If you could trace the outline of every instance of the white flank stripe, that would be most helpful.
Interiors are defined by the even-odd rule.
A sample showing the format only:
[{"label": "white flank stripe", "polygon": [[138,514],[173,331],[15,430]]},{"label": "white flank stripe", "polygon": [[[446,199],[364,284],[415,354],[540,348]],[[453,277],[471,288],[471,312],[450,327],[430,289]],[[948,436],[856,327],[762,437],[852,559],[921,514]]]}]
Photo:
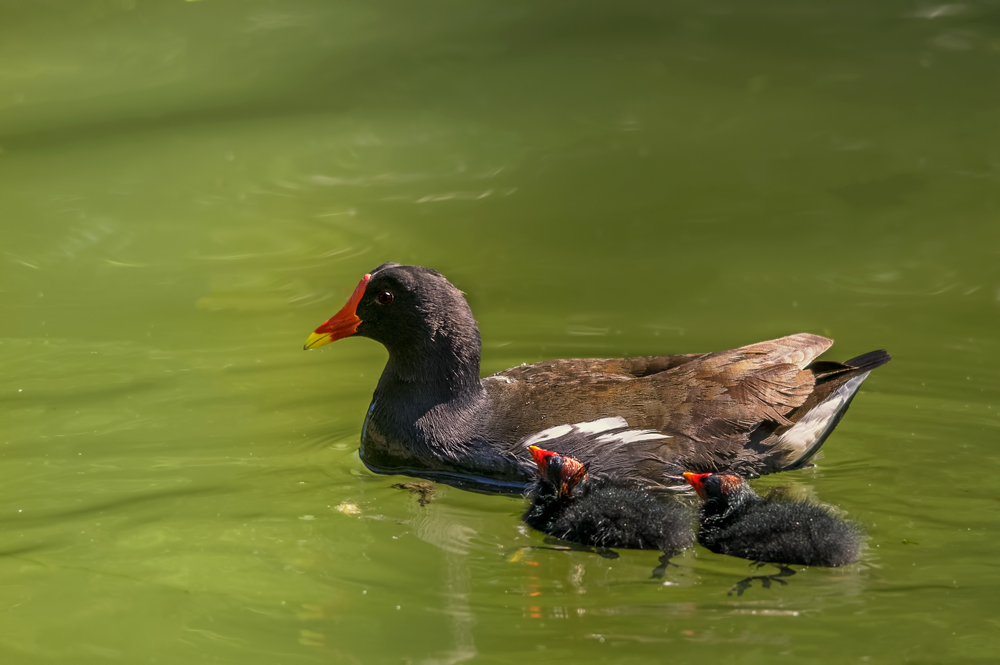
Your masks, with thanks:
[{"label": "white flank stripe", "polygon": [[581,423],[574,424],[574,428],[578,431],[585,434],[596,434],[610,430],[617,429],[627,428],[629,423],[622,417],[609,417]]},{"label": "white flank stripe", "polygon": [[571,425],[566,424],[548,428],[532,435],[524,440],[524,446],[536,445],[541,442],[547,441],[562,436],[571,432],[573,428]]},{"label": "white flank stripe", "polygon": [[651,430],[628,430],[624,431],[608,434],[602,436],[597,439],[598,442],[605,443],[619,442],[625,444],[636,442],[645,441],[660,440],[670,438],[670,436]]},{"label": "white flank stripe", "polygon": [[627,443],[642,441],[658,440],[672,438],[669,436],[656,431],[648,430],[631,430],[622,434],[622,440]]}]

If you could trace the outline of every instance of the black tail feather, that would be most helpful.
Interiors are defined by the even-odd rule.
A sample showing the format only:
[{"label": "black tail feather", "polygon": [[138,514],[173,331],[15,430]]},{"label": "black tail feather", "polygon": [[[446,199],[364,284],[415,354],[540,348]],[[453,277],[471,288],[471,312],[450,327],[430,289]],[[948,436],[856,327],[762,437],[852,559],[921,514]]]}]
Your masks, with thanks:
[{"label": "black tail feather", "polygon": [[893,358],[890,354],[884,350],[875,350],[861,355],[846,361],[842,364],[850,366],[858,370],[869,371],[887,363]]},{"label": "black tail feather", "polygon": [[817,409],[832,399],[831,406],[836,406],[836,411],[814,422],[821,426],[815,430],[815,437],[812,441],[786,437],[787,453],[779,470],[790,470],[807,466],[847,411],[861,383],[870,371],[890,361],[892,357],[884,350],[874,350],[842,363],[831,361],[816,361],[807,367],[816,377],[815,389],[805,402],[786,416],[794,425],[788,426],[775,425],[761,428],[751,436],[762,441],[764,446],[781,444],[783,436],[805,419],[823,414]]}]

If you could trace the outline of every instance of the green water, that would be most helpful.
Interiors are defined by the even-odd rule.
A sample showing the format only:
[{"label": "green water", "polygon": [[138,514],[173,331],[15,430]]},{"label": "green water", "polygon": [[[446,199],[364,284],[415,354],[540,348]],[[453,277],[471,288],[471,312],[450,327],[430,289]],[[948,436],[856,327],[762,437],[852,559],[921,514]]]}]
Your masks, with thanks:
[{"label": "green water", "polygon": [[[617,663],[996,662],[1000,655],[1000,185],[1000,3],[985,1],[938,5],[909,2],[319,2],[84,0],[45,3],[0,1],[0,658],[5,663],[305,663],[612,662]],[[386,353],[372,341],[352,338],[308,354],[300,350],[307,334],[340,307],[363,273],[387,260],[435,266],[466,292],[483,330],[485,372],[546,358],[710,351],[802,331],[835,337],[835,360],[886,347],[896,359],[873,374],[815,468],[763,479],[837,505],[863,524],[870,536],[862,564],[836,570],[804,569],[780,586],[726,595],[750,570],[745,562],[696,550],[677,558],[662,583],[649,578],[656,554],[624,551],[619,559],[520,547],[543,542],[519,524],[522,501],[440,487],[427,507],[364,468],[356,455],[361,423]]]}]

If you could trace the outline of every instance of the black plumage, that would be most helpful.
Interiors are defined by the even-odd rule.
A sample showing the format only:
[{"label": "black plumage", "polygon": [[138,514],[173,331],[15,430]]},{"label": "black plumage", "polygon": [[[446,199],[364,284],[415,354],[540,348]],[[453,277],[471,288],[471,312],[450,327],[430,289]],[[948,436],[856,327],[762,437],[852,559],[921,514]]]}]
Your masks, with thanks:
[{"label": "black plumage", "polygon": [[704,500],[700,512],[700,524],[697,536],[698,543],[716,553],[731,555],[762,563],[791,564],[834,567],[856,562],[860,555],[863,534],[857,525],[836,516],[824,507],[809,502],[759,497],[744,479],[734,475],[685,473],[684,476]]},{"label": "black plumage", "polygon": [[870,371],[889,361],[889,354],[878,350],[843,363],[816,359],[833,344],[828,338],[802,333],[721,352],[622,358],[559,359],[519,366],[481,379],[480,375],[481,343],[477,323],[462,293],[440,273],[423,267],[385,263],[363,277],[345,306],[310,335],[304,347],[311,350],[345,337],[362,336],[382,343],[390,353],[361,429],[360,459],[377,473],[404,474],[491,491],[522,492],[535,472],[525,452],[525,440],[542,431],[593,418],[617,419],[620,427],[653,431],[650,435],[606,443],[604,437],[580,438],[578,447],[561,449],[586,463],[591,475],[659,488],[677,485],[683,470],[715,470],[752,476],[807,466],[841,418]]},{"label": "black plumage", "polygon": [[532,502],[522,518],[531,527],[562,540],[597,548],[613,548],[658,550],[671,555],[694,544],[693,511],[670,496],[656,496],[642,489],[610,479],[596,479],[587,475],[585,467],[575,459],[531,446],[530,450],[539,470],[539,476],[529,489],[528,495]]}]

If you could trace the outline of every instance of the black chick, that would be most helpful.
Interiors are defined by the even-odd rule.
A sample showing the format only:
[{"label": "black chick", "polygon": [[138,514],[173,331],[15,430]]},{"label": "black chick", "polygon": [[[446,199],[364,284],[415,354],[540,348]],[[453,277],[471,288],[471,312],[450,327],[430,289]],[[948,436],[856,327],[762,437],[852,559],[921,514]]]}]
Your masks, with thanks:
[{"label": "black chick", "polygon": [[821,506],[807,502],[762,498],[753,491],[745,479],[734,475],[706,473],[698,474],[687,472],[684,477],[704,500],[701,510],[701,522],[697,537],[699,544],[714,552],[740,557],[761,563],[790,564],[834,567],[856,562],[860,556],[862,533],[858,526],[835,516]]},{"label": "black chick", "polygon": [[662,563],[679,550],[693,546],[693,511],[669,497],[654,496],[641,489],[621,484],[609,479],[589,478],[585,466],[576,459],[529,445],[540,475],[527,491],[532,502],[522,518],[531,527],[562,540],[601,549],[614,548],[657,550],[665,553]]}]

